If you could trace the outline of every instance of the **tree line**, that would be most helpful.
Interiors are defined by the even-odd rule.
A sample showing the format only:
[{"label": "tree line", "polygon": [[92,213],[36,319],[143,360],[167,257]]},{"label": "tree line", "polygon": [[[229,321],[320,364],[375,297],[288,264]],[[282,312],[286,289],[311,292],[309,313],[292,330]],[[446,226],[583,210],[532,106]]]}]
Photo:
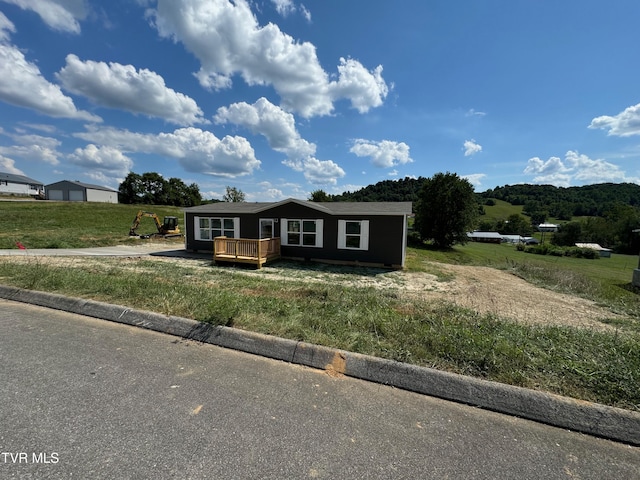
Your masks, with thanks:
[{"label": "tree line", "polygon": [[156,172],[148,172],[141,175],[131,171],[119,186],[119,203],[130,204],[169,205],[183,207],[190,207],[202,204],[202,198],[197,184],[186,185],[181,179],[175,178],[166,179]]},{"label": "tree line", "polygon": [[515,185],[507,185],[485,191],[480,196],[485,199],[497,199],[505,201],[513,205],[522,205],[524,214],[534,217],[536,214],[568,221],[573,217],[582,216],[602,217],[618,204],[640,207],[640,185],[629,183],[603,183],[576,187],[557,187],[550,185],[531,185],[527,184]]},{"label": "tree line", "polygon": [[161,175],[155,172],[148,172],[141,174],[130,172],[119,186],[119,202],[126,204],[166,205],[182,207],[188,207],[200,205],[204,203],[213,203],[221,201],[228,202],[245,202],[245,194],[239,188],[227,186],[222,200],[203,200],[197,184],[186,185],[181,179],[173,178],[166,179]]}]

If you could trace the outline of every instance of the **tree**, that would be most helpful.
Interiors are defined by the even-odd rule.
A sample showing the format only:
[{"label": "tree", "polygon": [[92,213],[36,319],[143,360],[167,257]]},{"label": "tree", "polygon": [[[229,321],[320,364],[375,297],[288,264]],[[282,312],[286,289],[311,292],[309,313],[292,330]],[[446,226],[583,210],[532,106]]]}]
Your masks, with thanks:
[{"label": "tree", "polygon": [[189,207],[199,205],[202,203],[202,198],[197,184],[193,183],[188,186],[180,179],[176,178],[170,178],[165,184],[165,188],[167,200],[167,204],[175,206],[180,206]]},{"label": "tree", "polygon": [[223,202],[245,202],[245,194],[240,190],[235,187],[226,186],[226,192],[223,198]]},{"label": "tree", "polygon": [[508,218],[504,223],[502,227],[499,231],[502,234],[508,235],[512,235],[529,236],[532,232],[532,228],[530,223],[523,215],[517,214],[511,214]]},{"label": "tree", "polygon": [[200,194],[198,186],[194,183],[189,186],[185,185],[183,181],[177,178],[171,178],[167,181],[159,174],[155,172],[149,172],[139,175],[131,171],[119,187],[119,202],[127,204],[143,204],[164,205],[181,206],[188,207],[202,204],[202,198]]},{"label": "tree", "polygon": [[309,200],[313,202],[330,202],[331,200],[328,194],[322,190],[320,189],[311,192]]},{"label": "tree", "polygon": [[140,175],[130,171],[127,176],[119,186],[119,202],[126,204],[135,204],[142,203],[143,192],[143,188]]},{"label": "tree", "polygon": [[439,173],[426,180],[422,186],[416,211],[415,227],[423,240],[431,240],[437,248],[448,248],[457,243],[465,244],[468,240],[467,232],[471,231],[476,222],[478,215],[477,203],[473,187],[468,180],[458,177],[458,175],[447,172],[446,174]]}]

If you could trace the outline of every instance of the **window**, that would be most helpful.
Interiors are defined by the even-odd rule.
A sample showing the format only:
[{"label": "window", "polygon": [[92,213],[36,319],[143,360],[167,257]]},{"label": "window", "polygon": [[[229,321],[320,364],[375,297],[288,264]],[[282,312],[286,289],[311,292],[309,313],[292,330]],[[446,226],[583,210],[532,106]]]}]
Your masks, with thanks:
[{"label": "window", "polygon": [[317,247],[322,247],[323,224],[323,220],[319,219],[308,220],[306,219],[283,219],[282,222],[281,240],[283,245],[294,246]]},{"label": "window", "polygon": [[273,238],[275,233],[274,226],[274,219],[259,219],[260,233],[260,239],[268,239]]},{"label": "window", "polygon": [[239,236],[239,218],[223,218],[195,217],[195,234],[196,240],[212,240],[216,237],[221,236],[225,236],[231,238],[235,238]]},{"label": "window", "polygon": [[369,246],[369,220],[338,220],[338,248],[341,249],[368,250]]}]

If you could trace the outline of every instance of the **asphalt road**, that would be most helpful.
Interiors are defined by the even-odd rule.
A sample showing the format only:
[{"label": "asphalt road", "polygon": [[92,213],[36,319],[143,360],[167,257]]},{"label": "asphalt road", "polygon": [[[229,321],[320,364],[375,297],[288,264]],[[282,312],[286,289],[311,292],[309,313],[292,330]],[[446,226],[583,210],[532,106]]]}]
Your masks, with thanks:
[{"label": "asphalt road", "polygon": [[518,479],[640,479],[640,449],[629,446],[409,392],[258,357],[136,328],[0,299],[0,478],[161,479],[177,478],[272,479],[323,478]]}]

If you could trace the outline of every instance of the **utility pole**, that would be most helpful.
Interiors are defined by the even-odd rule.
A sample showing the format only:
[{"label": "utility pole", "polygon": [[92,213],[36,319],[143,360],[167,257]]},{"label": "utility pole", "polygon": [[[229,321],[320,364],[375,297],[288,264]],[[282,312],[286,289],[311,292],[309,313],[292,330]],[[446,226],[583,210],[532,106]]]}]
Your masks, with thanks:
[{"label": "utility pole", "polygon": [[[634,270],[632,280],[632,285],[635,287],[639,287],[640,289],[640,253],[639,256],[638,268]],[[636,234],[640,233],[640,229],[635,229],[631,231]]]}]

